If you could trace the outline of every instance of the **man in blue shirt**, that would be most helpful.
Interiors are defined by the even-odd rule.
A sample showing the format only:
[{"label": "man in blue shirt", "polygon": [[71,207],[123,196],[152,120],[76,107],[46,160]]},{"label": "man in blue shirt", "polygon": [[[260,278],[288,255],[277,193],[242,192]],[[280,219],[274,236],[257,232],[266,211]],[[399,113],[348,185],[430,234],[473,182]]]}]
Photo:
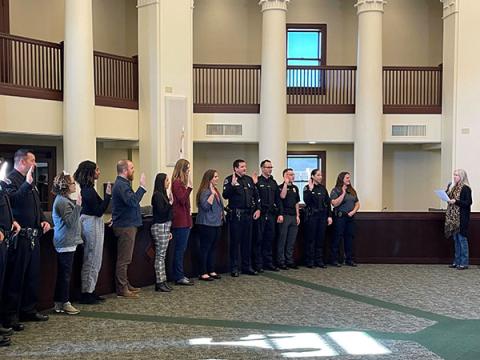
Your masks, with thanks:
[{"label": "man in blue shirt", "polygon": [[117,295],[127,298],[138,298],[138,292],[141,290],[132,286],[129,282],[127,276],[128,265],[131,263],[136,235],[138,227],[142,225],[142,219],[140,209],[140,202],[143,196],[146,192],[145,181],[145,175],[142,173],[140,177],[140,185],[135,193],[130,185],[134,178],[134,164],[128,160],[120,160],[117,164],[117,177],[112,192],[112,214],[113,230],[115,235],[118,239],[117,246],[117,257],[116,270],[115,274]]}]

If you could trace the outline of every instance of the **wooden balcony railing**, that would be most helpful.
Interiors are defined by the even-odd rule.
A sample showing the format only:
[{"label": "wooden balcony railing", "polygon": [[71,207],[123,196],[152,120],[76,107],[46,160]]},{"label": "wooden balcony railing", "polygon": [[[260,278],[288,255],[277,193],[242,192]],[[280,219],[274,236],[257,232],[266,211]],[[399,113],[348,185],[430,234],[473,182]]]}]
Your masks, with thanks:
[{"label": "wooden balcony railing", "polygon": [[441,114],[442,110],[442,67],[397,67],[389,66],[383,68],[383,111],[385,114],[400,113],[410,113],[414,114],[423,113]]},{"label": "wooden balcony railing", "polygon": [[193,94],[194,112],[199,113],[258,113],[260,108],[260,75],[261,69],[259,65],[193,65]]},{"label": "wooden balcony railing", "polygon": [[0,32],[0,94],[27,97],[57,100],[62,100],[63,96],[63,46],[59,44],[6,34]]},{"label": "wooden balcony railing", "polygon": [[138,59],[136,56],[132,57],[125,57],[94,51],[95,96],[95,105],[135,109],[138,109]]},{"label": "wooden balcony railing", "polygon": [[355,82],[356,66],[287,66],[287,113],[355,113]]}]

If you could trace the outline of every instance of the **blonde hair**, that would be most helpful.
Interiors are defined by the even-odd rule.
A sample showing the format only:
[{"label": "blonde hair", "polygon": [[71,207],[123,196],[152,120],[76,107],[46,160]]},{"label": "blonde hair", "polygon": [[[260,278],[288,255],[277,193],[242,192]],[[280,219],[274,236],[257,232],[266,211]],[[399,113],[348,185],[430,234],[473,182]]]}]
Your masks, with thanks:
[{"label": "blonde hair", "polygon": [[172,175],[172,182],[178,179],[181,181],[183,185],[187,186],[188,182],[188,170],[190,166],[190,164],[188,160],[184,159],[180,159],[176,162]]},{"label": "blonde hair", "polygon": [[465,185],[470,186],[467,174],[465,170],[463,169],[457,169],[453,172],[457,172],[460,178],[459,184],[461,185]]}]

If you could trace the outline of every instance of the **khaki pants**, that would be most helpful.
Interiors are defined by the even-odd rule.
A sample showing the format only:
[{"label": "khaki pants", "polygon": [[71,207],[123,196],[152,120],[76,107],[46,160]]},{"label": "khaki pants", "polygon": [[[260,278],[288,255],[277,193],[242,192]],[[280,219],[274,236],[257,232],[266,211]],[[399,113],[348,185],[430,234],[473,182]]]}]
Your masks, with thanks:
[{"label": "khaki pants", "polygon": [[135,237],[137,232],[137,227],[114,227],[113,229],[114,235],[118,238],[117,247],[117,259],[115,276],[116,282],[116,289],[117,293],[121,293],[128,290],[129,282],[127,276],[128,265],[131,263],[135,241]]}]

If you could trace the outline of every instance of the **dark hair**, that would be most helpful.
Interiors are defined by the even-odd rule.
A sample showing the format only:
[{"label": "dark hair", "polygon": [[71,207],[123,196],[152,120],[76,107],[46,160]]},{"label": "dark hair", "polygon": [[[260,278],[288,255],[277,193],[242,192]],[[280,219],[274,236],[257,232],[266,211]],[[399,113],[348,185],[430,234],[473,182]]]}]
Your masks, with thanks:
[{"label": "dark hair", "polygon": [[33,154],[33,152],[31,150],[23,148],[21,148],[16,151],[14,155],[14,163],[16,166],[19,162],[27,157],[29,153]]},{"label": "dark hair", "polygon": [[317,168],[315,170],[314,168],[311,172],[310,176],[312,179],[314,175],[315,176],[317,173],[318,172],[321,170]]},{"label": "dark hair", "polygon": [[117,174],[119,175],[123,173],[127,168],[128,170],[128,164],[132,161],[123,159],[117,162]]},{"label": "dark hair", "polygon": [[270,163],[272,162],[268,159],[263,160],[260,164],[260,167],[262,167],[266,164],[264,163],[270,162]]},{"label": "dark hair", "polygon": [[233,164],[233,169],[237,168],[239,167],[241,163],[246,163],[246,161],[242,159],[238,159],[234,161]]},{"label": "dark hair", "polygon": [[[351,174],[348,172],[342,172],[338,175],[335,187],[336,188],[339,190],[341,190],[343,186],[345,176]],[[346,192],[356,197],[357,195],[356,191],[355,190],[352,186],[351,184],[347,186],[347,188]]]},{"label": "dark hair", "polygon": [[89,160],[85,160],[79,164],[77,169],[73,175],[74,180],[79,184],[81,188],[88,187],[93,187],[95,179],[95,173],[97,166],[95,162]]},{"label": "dark hair", "polygon": [[287,168],[283,170],[282,175],[283,176],[284,176],[286,172],[290,171],[294,171],[293,170],[292,168]]},{"label": "dark hair", "polygon": [[160,193],[167,202],[168,202],[168,196],[166,191],[165,184],[167,178],[167,174],[163,173],[158,173],[155,178],[153,194]]},{"label": "dark hair", "polygon": [[197,193],[196,200],[198,207],[200,204],[200,199],[201,193],[205,190],[209,188],[210,184],[210,182],[213,178],[217,172],[216,170],[212,169],[207,169],[203,175],[199,188]]}]

